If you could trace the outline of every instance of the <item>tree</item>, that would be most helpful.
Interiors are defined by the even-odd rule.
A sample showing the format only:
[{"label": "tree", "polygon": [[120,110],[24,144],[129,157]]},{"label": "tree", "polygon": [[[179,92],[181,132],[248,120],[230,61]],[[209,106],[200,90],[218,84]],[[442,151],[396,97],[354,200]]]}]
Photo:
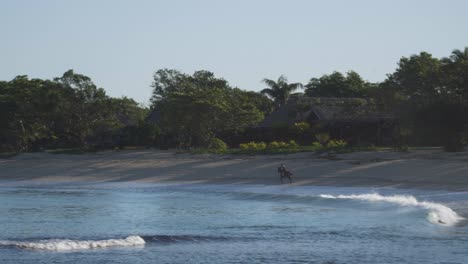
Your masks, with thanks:
[{"label": "tree", "polygon": [[441,58],[441,63],[443,79],[442,81],[446,90],[447,96],[450,96],[452,100],[466,103],[468,100],[468,46],[463,50],[454,50],[450,56],[446,58]]},{"label": "tree", "polygon": [[213,73],[206,71],[198,71],[191,75],[184,74],[174,70],[163,69],[156,72],[154,76],[152,108],[161,113],[160,127],[165,135],[173,137],[181,147],[206,146],[213,137],[219,132],[253,124],[261,120],[264,116],[257,108],[245,91],[231,88],[224,79],[216,78]]},{"label": "tree", "polygon": [[349,71],[346,76],[339,72],[336,71],[329,75],[324,75],[319,78],[312,78],[306,86],[305,92],[307,96],[316,97],[367,97],[371,91],[376,85],[363,80],[361,76],[357,73],[353,71]]},{"label": "tree", "polygon": [[181,83],[185,81],[189,76],[178,71],[173,69],[160,69],[154,73],[153,78],[154,79],[152,84],[153,90],[153,94],[151,100],[153,104],[159,100],[163,98],[168,94],[178,91],[179,87],[181,87]]},{"label": "tree", "polygon": [[403,96],[405,100],[410,100],[414,103],[422,104],[429,103],[433,100],[438,98],[447,94],[447,90],[443,86],[441,82],[441,63],[439,59],[432,57],[432,55],[426,52],[422,52],[418,55],[414,55],[408,58],[404,57],[400,59],[397,70],[392,74],[388,75],[387,80],[385,80],[386,86],[392,87]]},{"label": "tree", "polygon": [[402,127],[406,130],[412,132],[413,142],[426,145],[444,144],[447,149],[459,149],[466,134],[465,128],[468,123],[468,111],[466,94],[467,90],[466,83],[468,71],[467,64],[468,50],[463,51],[455,50],[450,57],[441,59],[435,58],[427,52],[421,52],[420,54],[401,58],[395,72],[389,75],[380,88],[396,99],[391,102],[395,113],[397,113]]},{"label": "tree", "polygon": [[272,80],[268,79],[264,79],[263,81],[269,88],[263,89],[260,93],[268,96],[273,99],[275,104],[275,108],[279,108],[281,106],[285,105],[291,93],[299,88],[303,88],[301,83],[293,83],[289,84],[287,79],[285,76],[281,75],[276,82]]},{"label": "tree", "polygon": [[235,89],[238,90],[240,94],[246,98],[243,99],[251,103],[259,110],[265,115],[266,115],[270,114],[273,109],[273,103],[268,97],[263,94],[257,92],[251,91],[244,91],[237,88]]},{"label": "tree", "polygon": [[118,125],[112,110],[112,103],[103,88],[97,88],[90,78],[84,75],[74,73],[72,69],[64,73],[62,77],[53,80],[72,93],[73,99],[68,106],[71,117],[66,124],[64,133],[81,146],[86,147],[87,141],[90,137],[99,133],[106,133],[110,129],[114,129]]},{"label": "tree", "polygon": [[149,113],[149,108],[143,107],[131,98],[123,97],[121,98],[110,98],[113,115],[115,118],[116,125],[110,128],[122,132],[118,134],[121,135],[120,146],[149,146],[153,145],[158,138],[160,133],[159,127],[156,125],[148,122],[147,117]]},{"label": "tree", "polygon": [[104,89],[96,87],[90,78],[69,70],[60,77],[53,80],[31,79],[24,75],[15,77],[12,81],[0,81],[0,150],[17,151],[31,151],[49,148],[86,146],[89,140],[98,138],[97,142],[104,137],[109,142],[115,134],[120,135],[123,129],[130,127],[141,127],[148,136],[154,129],[144,124],[148,110],[138,105],[134,100],[127,98],[111,98],[106,95]]},{"label": "tree", "polygon": [[54,115],[58,113],[56,110],[59,103],[56,99],[57,87],[53,82],[47,80],[33,79],[30,80],[27,76],[17,76],[12,80],[4,84],[1,93],[3,107],[5,111],[5,118],[0,118],[4,121],[3,130],[3,134],[11,147],[18,151],[23,151],[35,146],[36,142],[47,140],[53,136],[52,128]]}]

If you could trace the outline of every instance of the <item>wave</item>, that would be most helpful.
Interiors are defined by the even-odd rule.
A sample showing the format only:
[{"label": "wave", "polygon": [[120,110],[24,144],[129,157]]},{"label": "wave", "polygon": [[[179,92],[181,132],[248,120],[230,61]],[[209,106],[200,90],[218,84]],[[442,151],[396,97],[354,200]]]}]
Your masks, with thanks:
[{"label": "wave", "polygon": [[403,206],[411,206],[423,208],[429,210],[427,218],[432,223],[445,225],[449,226],[453,226],[465,219],[460,216],[454,211],[450,208],[442,204],[431,202],[419,201],[413,196],[401,195],[385,196],[375,193],[372,194],[346,195],[335,195],[325,194],[319,195],[319,197],[329,199],[347,199],[377,202],[381,201],[386,202],[397,204]]},{"label": "wave", "polygon": [[61,239],[57,239],[41,240],[33,242],[5,241],[0,241],[0,245],[5,246],[13,246],[18,248],[36,250],[61,251],[79,250],[104,248],[113,247],[143,246],[145,245],[145,241],[142,237],[138,236],[129,236],[123,239],[92,240],[79,240]]},{"label": "wave", "polygon": [[141,236],[129,236],[123,239],[91,240],[52,239],[43,239],[35,241],[22,241],[0,240],[0,246],[7,247],[14,247],[24,249],[38,250],[59,251],[81,250],[114,247],[143,246],[148,243],[164,244],[179,243],[223,241],[231,239],[227,237],[192,235],[143,235]]}]

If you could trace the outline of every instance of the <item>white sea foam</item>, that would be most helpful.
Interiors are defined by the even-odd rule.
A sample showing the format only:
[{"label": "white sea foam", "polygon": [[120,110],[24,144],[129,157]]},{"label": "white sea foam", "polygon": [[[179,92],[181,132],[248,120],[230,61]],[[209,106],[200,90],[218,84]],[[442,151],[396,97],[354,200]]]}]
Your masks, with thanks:
[{"label": "white sea foam", "polygon": [[414,196],[398,195],[388,196],[383,196],[374,192],[373,194],[345,195],[334,195],[324,194],[320,195],[321,198],[334,199],[349,199],[376,202],[382,201],[397,204],[403,206],[411,206],[423,208],[429,210],[428,216],[427,217],[430,222],[437,224],[441,224],[445,225],[452,226],[456,224],[465,218],[460,216],[454,211],[450,208],[442,204],[431,202],[422,201],[418,201]]},{"label": "white sea foam", "polygon": [[59,239],[42,240],[31,242],[5,241],[0,241],[0,245],[9,246],[15,246],[21,248],[36,250],[62,251],[75,250],[79,250],[92,249],[112,247],[137,246],[141,246],[145,245],[145,241],[139,236],[130,236],[124,239],[93,240],[81,240]]}]

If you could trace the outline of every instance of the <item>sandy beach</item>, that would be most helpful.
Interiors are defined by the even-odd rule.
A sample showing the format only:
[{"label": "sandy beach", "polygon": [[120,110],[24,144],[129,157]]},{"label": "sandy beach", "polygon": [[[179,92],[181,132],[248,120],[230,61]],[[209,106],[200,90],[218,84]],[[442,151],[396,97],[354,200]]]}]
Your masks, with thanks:
[{"label": "sandy beach", "polygon": [[447,153],[435,148],[427,148],[404,153],[386,151],[340,154],[333,157],[311,153],[302,153],[286,155],[247,156],[233,155],[203,155],[177,154],[171,151],[139,150],[79,155],[62,155],[42,153],[23,154],[7,159],[0,160],[0,179],[10,181],[73,182],[125,182],[176,183],[174,182],[221,184],[280,184],[276,169],[283,162],[294,174],[294,185],[347,186],[381,187],[429,189],[468,191],[468,153]]}]

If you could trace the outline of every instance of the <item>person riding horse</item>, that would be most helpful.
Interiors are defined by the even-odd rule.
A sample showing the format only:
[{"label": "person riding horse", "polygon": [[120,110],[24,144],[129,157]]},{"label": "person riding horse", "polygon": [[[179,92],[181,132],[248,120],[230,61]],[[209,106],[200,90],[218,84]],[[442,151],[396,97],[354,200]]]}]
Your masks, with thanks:
[{"label": "person riding horse", "polygon": [[289,171],[286,168],[284,164],[281,164],[281,165],[277,170],[279,174],[281,183],[283,184],[283,178],[288,178],[290,183],[292,183],[292,176],[293,174]]}]

